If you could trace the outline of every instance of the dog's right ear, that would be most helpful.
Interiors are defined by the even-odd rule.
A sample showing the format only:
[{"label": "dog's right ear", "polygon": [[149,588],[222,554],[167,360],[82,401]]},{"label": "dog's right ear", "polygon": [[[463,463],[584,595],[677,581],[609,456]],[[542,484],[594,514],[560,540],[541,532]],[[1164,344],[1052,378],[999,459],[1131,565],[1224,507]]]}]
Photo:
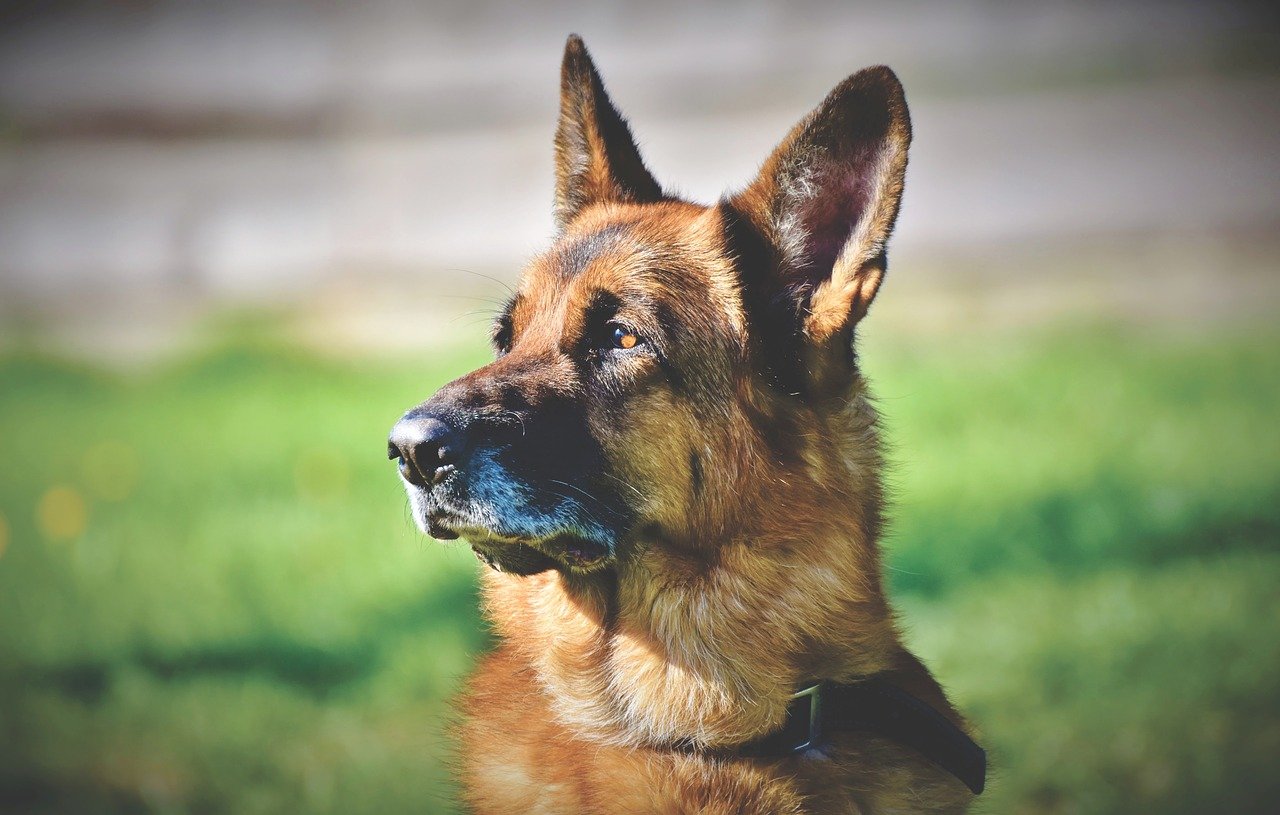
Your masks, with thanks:
[{"label": "dog's right ear", "polygon": [[557,227],[561,232],[585,208],[595,203],[610,202],[648,203],[662,200],[663,194],[659,185],[644,165],[627,123],[613,106],[581,38],[572,34],[566,43],[561,72],[561,97],[560,116],[555,138],[556,189],[554,214]]}]

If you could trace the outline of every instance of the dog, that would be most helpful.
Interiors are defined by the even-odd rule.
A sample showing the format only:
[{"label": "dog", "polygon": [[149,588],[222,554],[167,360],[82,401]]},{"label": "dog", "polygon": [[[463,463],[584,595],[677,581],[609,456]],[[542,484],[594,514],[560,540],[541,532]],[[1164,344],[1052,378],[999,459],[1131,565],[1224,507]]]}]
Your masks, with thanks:
[{"label": "dog", "polygon": [[892,70],[876,66],[851,75],[789,132],[745,188],[707,207],[669,195],[650,173],[580,38],[570,36],[563,58],[555,155],[555,240],[527,269],[493,329],[495,360],[447,385],[396,422],[388,442],[418,523],[434,539],[465,539],[483,562],[483,603],[500,643],[478,666],[460,703],[460,774],[466,802],[475,813],[950,813],[966,811],[985,782],[985,755],[931,673],[904,647],[884,591],[879,545],[884,499],[877,419],[855,352],[855,329],[876,297],[887,268],[886,245],[898,213],[912,131],[903,90]]}]

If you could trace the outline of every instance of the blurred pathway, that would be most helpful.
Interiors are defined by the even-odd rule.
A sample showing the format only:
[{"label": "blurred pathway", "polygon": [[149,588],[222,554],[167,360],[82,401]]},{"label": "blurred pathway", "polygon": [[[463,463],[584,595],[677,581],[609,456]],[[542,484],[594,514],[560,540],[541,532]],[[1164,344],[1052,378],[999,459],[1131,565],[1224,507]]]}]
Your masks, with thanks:
[{"label": "blurred pathway", "polygon": [[[83,10],[12,26],[0,38],[0,98],[13,133],[0,146],[0,322],[23,323],[112,308],[131,314],[181,315],[209,304],[297,304],[333,287],[373,299],[481,287],[460,269],[510,280],[549,234],[550,166],[558,54],[565,30],[582,30],[659,179],[704,202],[748,178],[776,140],[847,72],[878,60],[895,65],[908,89],[917,134],[895,253],[902,266],[944,267],[950,257],[1026,279],[1061,274],[1061,263],[1027,263],[1029,246],[1062,257],[1104,244],[1211,247],[1272,234],[1280,224],[1280,75],[1194,69],[1249,34],[1249,10],[1218,9],[1210,16],[1191,3],[1123,10],[1060,10],[1046,5],[999,12],[981,3],[957,3],[926,15],[912,4],[852,9],[819,3],[786,15],[765,4],[741,7],[730,29],[715,9],[683,18],[675,5],[588,11],[561,4],[530,18],[511,6],[406,8],[380,1],[357,13],[329,4],[166,4],[125,14]],[[1160,276],[1150,266],[1121,273]]]}]

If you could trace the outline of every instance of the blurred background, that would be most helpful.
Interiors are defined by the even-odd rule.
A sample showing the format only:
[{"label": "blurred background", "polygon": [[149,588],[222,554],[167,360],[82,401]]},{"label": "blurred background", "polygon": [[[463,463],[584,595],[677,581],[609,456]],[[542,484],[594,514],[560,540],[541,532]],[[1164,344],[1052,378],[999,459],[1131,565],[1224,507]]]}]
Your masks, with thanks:
[{"label": "blurred background", "polygon": [[979,726],[996,768],[980,810],[993,813],[1271,812],[1280,793],[1280,430],[1280,17],[1264,3],[833,2],[729,3],[147,2],[23,2],[0,9],[0,745],[0,810],[16,812],[455,812],[448,770],[448,699],[488,637],[475,611],[473,555],[419,536],[384,451],[386,431],[402,411],[485,358],[488,321],[523,262],[550,236],[551,155],[560,53],[567,32],[581,32],[660,181],[702,202],[747,181],[774,143],[841,78],[866,64],[889,63],[906,85],[916,133],[890,278],[859,338],[894,450],[888,572],[910,642]]}]

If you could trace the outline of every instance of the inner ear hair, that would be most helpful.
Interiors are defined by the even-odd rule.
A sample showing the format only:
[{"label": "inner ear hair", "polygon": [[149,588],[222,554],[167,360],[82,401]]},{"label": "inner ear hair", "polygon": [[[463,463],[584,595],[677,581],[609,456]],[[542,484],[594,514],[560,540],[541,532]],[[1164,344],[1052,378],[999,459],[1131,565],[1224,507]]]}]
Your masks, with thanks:
[{"label": "inner ear hair", "polygon": [[912,131],[902,86],[890,68],[879,66],[862,70],[840,84],[784,138],[746,189],[728,199],[736,209],[746,215],[770,244],[776,261],[770,285],[803,297],[804,332],[811,341],[822,342],[849,333],[843,330],[865,315],[885,273],[885,250],[899,209]]}]

